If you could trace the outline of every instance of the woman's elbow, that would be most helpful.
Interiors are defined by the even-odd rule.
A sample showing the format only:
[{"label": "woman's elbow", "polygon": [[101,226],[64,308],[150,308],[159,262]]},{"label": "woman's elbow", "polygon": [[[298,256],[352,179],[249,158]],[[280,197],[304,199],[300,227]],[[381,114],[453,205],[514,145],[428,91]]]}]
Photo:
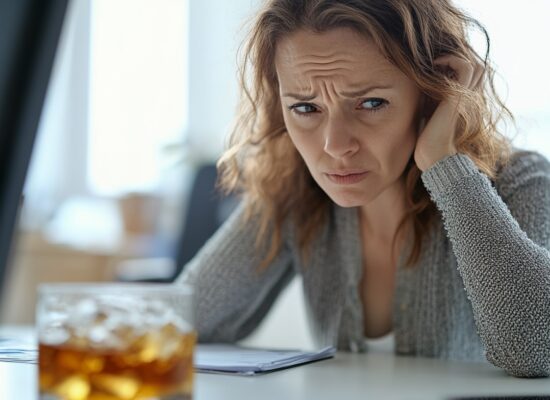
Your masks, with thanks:
[{"label": "woman's elbow", "polygon": [[526,351],[486,351],[486,359],[492,364],[504,370],[511,376],[522,378],[537,378],[550,376],[550,348],[542,349],[539,347],[533,347]]}]

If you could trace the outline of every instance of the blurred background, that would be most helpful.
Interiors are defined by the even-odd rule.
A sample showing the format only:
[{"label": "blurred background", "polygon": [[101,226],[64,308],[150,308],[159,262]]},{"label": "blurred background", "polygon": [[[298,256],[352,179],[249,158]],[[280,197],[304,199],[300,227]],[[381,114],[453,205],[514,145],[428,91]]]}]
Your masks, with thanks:
[{"label": "blurred background", "polygon": [[[230,2],[213,0],[72,0],[67,14],[27,179],[18,232],[0,315],[2,324],[29,324],[34,320],[35,286],[41,282],[62,281],[167,281],[173,277],[201,243],[232,210],[235,199],[213,198],[212,189],[216,176],[213,164],[221,153],[237,102],[236,53],[245,32],[245,25],[262,0],[234,0]],[[517,130],[509,126],[508,133],[519,147],[536,149],[550,158],[550,57],[540,46],[550,34],[546,16],[550,15],[550,1],[531,0],[528,8],[513,1],[491,0],[458,0],[458,4],[480,20],[486,27],[492,38],[491,54],[499,72],[498,89],[517,118]],[[261,328],[266,331],[282,314],[295,328],[292,343],[299,343],[306,334],[299,279],[295,279]],[[480,34],[472,33],[472,40],[481,53],[486,49]],[[283,343],[288,330],[282,329],[278,340]],[[198,210],[195,204],[207,205],[207,210]]]}]

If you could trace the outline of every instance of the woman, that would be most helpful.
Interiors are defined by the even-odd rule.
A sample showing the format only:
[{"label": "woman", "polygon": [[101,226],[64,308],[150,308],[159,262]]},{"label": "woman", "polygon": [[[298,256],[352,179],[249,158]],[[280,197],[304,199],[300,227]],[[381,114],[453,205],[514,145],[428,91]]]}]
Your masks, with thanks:
[{"label": "woman", "polygon": [[493,71],[486,58],[480,58],[468,44],[465,30],[476,23],[446,0],[270,0],[261,11],[250,34],[242,72],[243,100],[229,148],[220,161],[224,188],[243,192],[242,205],[183,271],[178,281],[196,286],[197,328],[202,341],[236,341],[248,335],[257,325],[294,274],[301,274],[310,322],[319,345],[333,344],[342,350],[365,351],[365,339],[394,333],[396,353],[452,359],[487,360],[515,376],[549,376],[550,364],[550,164],[540,154],[515,150],[497,130],[497,123],[510,114],[493,90]]}]

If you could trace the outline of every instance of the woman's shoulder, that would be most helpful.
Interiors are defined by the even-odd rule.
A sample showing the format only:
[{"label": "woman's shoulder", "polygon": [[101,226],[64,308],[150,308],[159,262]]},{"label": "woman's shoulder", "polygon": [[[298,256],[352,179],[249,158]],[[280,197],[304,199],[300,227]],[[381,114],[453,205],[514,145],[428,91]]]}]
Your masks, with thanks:
[{"label": "woman's shoulder", "polygon": [[497,175],[495,180],[495,184],[501,195],[506,196],[512,194],[519,188],[528,184],[537,184],[546,185],[550,184],[550,162],[547,157],[536,151],[514,148],[508,161],[497,170]]}]

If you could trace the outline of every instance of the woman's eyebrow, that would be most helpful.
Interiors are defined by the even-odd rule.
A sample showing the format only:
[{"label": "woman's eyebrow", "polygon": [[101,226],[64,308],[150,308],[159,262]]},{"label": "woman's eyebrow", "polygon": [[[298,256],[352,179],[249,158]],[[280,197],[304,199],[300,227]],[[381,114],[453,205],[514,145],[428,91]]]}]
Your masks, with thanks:
[{"label": "woman's eyebrow", "polygon": [[355,98],[360,97],[365,95],[371,91],[372,91],[376,89],[392,89],[394,86],[390,84],[376,84],[374,85],[368,86],[358,90],[349,92],[341,92],[340,95],[344,96],[342,97]]},{"label": "woman's eyebrow", "polygon": [[[395,86],[389,84],[385,85],[375,84],[377,85],[372,85],[358,90],[349,92],[349,91],[339,93],[341,96],[349,98],[355,98],[363,96],[372,91],[376,89],[391,89]],[[313,93],[312,95],[292,93],[288,93],[283,93],[282,97],[291,97],[296,99],[300,101],[310,101],[316,98],[317,94]]]},{"label": "woman's eyebrow", "polygon": [[308,95],[304,95],[292,93],[283,93],[282,97],[291,97],[296,99],[300,101],[310,101],[316,98],[317,96],[316,94]]}]

